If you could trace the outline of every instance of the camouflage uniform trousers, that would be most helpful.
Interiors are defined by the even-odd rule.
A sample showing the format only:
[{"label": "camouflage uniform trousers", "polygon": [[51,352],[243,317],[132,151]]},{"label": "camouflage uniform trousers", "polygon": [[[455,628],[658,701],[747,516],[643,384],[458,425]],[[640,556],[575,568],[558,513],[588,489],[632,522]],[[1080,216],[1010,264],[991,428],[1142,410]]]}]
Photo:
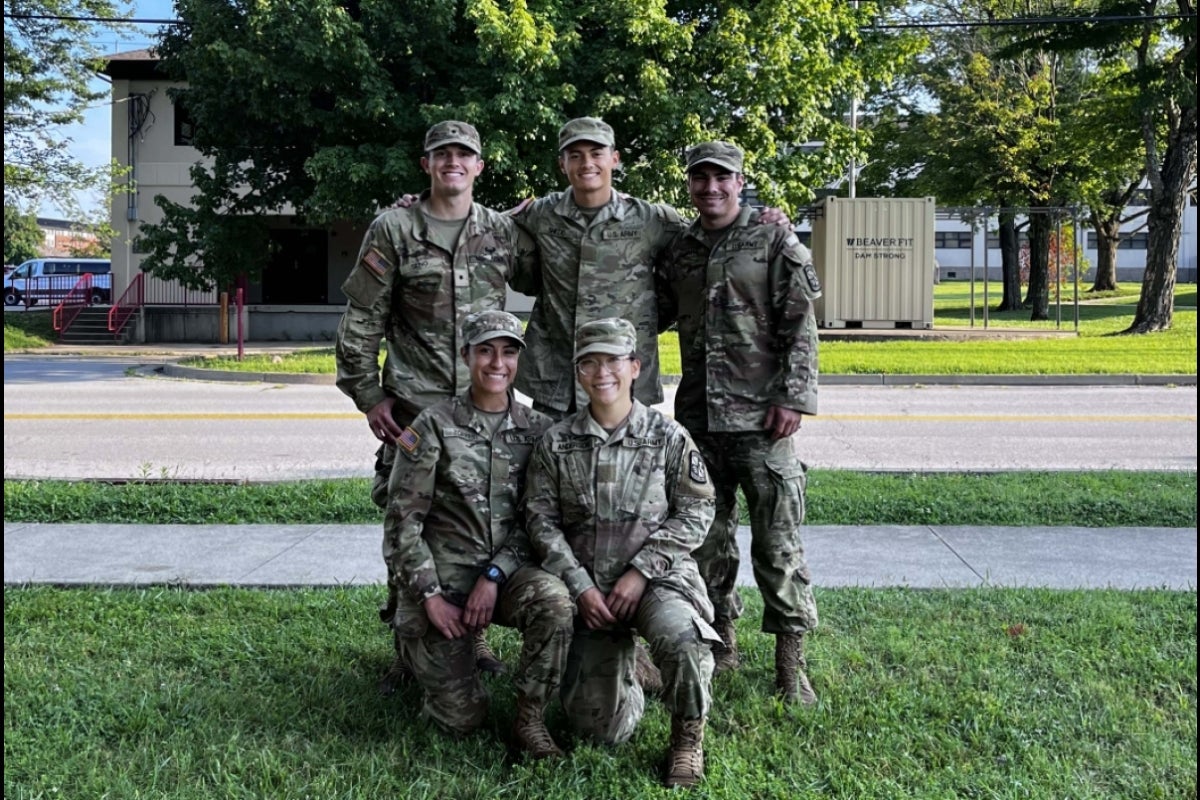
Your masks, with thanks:
[{"label": "camouflage uniform trousers", "polygon": [[[514,683],[519,693],[542,703],[549,702],[558,688],[565,668],[572,637],[574,607],[564,583],[537,567],[524,566],[501,587],[492,622],[517,629],[522,633],[523,644]],[[465,735],[479,728],[485,721],[488,708],[488,695],[479,674],[470,635],[451,640],[446,638],[431,623],[424,635],[419,637],[397,636],[398,648],[424,692],[422,713],[443,729],[455,735]]]},{"label": "camouflage uniform trousers", "polygon": [[[621,744],[632,736],[644,712],[644,694],[635,677],[635,640],[631,629],[623,626],[593,631],[577,624],[562,684],[562,699],[568,720],[576,732],[585,737],[605,744]],[[689,719],[706,718],[711,706],[711,686],[714,664],[711,647],[721,640],[716,632],[681,594],[671,589],[650,585],[645,591],[634,619],[638,633],[646,638],[655,662],[662,670],[663,686],[662,701],[670,713]]]},{"label": "camouflage uniform trousers", "polygon": [[740,558],[736,536],[738,524],[737,490],[740,485],[748,503],[751,528],[751,559],[754,577],[764,599],[763,631],[767,633],[805,633],[818,627],[818,615],[800,532],[805,513],[806,465],[799,458],[799,433],[774,442],[766,432],[694,433],[694,441],[705,458],[716,493],[716,515],[705,542],[692,554],[698,563],[717,619],[736,620],[743,612],[742,600],[736,589]]}]

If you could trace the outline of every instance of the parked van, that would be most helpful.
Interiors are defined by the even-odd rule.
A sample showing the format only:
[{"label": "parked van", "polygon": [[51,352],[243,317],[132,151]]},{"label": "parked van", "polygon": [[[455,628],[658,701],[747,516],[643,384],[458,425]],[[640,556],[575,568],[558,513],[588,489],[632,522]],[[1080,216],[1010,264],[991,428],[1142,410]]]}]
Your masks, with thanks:
[{"label": "parked van", "polygon": [[83,274],[88,273],[92,275],[90,302],[94,304],[110,303],[112,286],[111,261],[99,259],[69,258],[39,258],[24,262],[4,277],[4,302],[8,307],[21,304],[34,305],[40,301],[55,304],[61,302],[75,285]]}]

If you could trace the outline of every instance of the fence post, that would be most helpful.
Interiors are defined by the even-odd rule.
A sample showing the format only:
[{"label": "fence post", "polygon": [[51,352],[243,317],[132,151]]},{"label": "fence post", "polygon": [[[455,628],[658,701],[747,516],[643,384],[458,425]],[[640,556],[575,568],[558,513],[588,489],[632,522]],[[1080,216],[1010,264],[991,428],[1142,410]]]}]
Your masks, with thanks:
[{"label": "fence post", "polygon": [[229,326],[228,322],[229,302],[229,297],[228,292],[221,292],[219,296],[218,339],[218,344],[227,344],[229,341]]},{"label": "fence post", "polygon": [[244,326],[243,319],[244,289],[239,287],[236,293],[237,333],[237,337],[238,351],[237,358],[239,362],[244,360]]}]

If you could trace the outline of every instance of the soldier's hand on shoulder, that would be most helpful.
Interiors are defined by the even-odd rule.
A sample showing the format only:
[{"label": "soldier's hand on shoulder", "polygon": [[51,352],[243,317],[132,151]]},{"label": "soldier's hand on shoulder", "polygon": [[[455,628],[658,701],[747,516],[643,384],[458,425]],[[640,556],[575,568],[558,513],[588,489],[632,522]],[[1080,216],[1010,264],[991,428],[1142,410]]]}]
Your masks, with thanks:
[{"label": "soldier's hand on shoulder", "polygon": [[419,200],[420,196],[416,194],[403,194],[391,205],[388,207],[393,209],[400,208],[409,208],[416,204]]},{"label": "soldier's hand on shoulder", "polygon": [[764,207],[760,214],[759,223],[766,225],[777,225],[790,228],[792,224],[787,215],[782,210],[775,207]]}]

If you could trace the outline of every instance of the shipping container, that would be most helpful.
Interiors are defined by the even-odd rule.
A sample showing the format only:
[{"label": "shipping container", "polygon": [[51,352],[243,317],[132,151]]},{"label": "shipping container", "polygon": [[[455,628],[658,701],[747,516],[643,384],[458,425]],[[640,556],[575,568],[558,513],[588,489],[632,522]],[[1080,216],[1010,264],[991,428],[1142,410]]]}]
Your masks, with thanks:
[{"label": "shipping container", "polygon": [[824,294],[815,302],[818,325],[829,328],[932,328],[933,319],[933,289],[936,266],[934,252],[935,198],[852,198],[824,197],[812,222],[812,247],[814,263]]}]

